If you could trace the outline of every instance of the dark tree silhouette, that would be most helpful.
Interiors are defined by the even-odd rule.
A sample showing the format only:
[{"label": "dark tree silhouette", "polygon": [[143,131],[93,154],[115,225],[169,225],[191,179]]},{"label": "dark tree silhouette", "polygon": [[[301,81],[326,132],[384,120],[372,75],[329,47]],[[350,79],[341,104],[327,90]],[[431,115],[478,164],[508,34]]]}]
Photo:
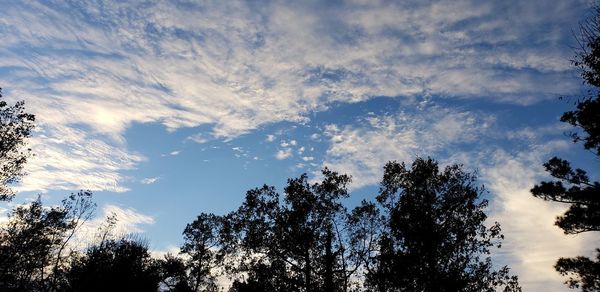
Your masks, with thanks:
[{"label": "dark tree silhouette", "polygon": [[261,263],[254,266],[248,272],[248,277],[244,280],[235,280],[229,290],[229,292],[252,292],[275,291],[292,291],[287,289],[285,283],[278,283],[277,278],[273,277],[275,271],[279,268],[285,268],[282,266],[277,267],[277,264],[266,265]]},{"label": "dark tree silhouette", "polygon": [[0,291],[57,291],[64,283],[64,272],[67,268],[73,251],[68,245],[75,233],[85,221],[89,219],[95,207],[91,200],[91,192],[81,192],[70,196],[62,202],[62,206],[49,208],[43,206],[41,200],[39,199],[26,206],[17,207],[9,216],[8,223],[0,228]]},{"label": "dark tree silhouette", "polygon": [[[570,208],[561,216],[557,217],[555,224],[567,234],[575,234],[592,231],[600,231],[600,182],[590,180],[586,171],[578,168],[573,168],[568,161],[557,157],[554,157],[544,164],[546,171],[556,180],[550,181],[544,181],[533,187],[531,191],[534,196],[545,200],[568,204]],[[580,69],[582,80],[589,88],[586,96],[576,100],[576,110],[565,112],[560,119],[576,128],[569,135],[575,143],[583,142],[583,147],[593,153],[596,157],[600,159],[600,7],[595,7],[594,16],[580,26],[580,34],[578,38],[580,48],[571,64]],[[556,270],[561,274],[569,277],[566,283],[572,288],[580,288],[584,291],[600,291],[600,249],[597,249],[598,262],[584,257],[559,259],[555,266]]]},{"label": "dark tree silhouette", "polygon": [[177,257],[170,254],[167,254],[164,259],[160,261],[161,285],[165,288],[164,290],[172,292],[193,292],[193,291],[188,282],[187,269],[186,265],[183,259]]},{"label": "dark tree silhouette", "polygon": [[348,229],[348,235],[351,239],[350,244],[351,250],[350,255],[354,262],[361,262],[361,268],[366,271],[366,283],[362,283],[371,289],[367,291],[388,291],[390,287],[387,285],[386,281],[392,274],[385,272],[388,259],[380,255],[385,251],[385,244],[386,240],[383,236],[385,221],[381,214],[380,210],[374,203],[363,200],[360,205],[354,208],[349,216]]},{"label": "dark tree silhouette", "polygon": [[213,214],[202,213],[197,217],[195,221],[187,225],[183,233],[184,237],[184,243],[181,249],[181,253],[187,258],[186,265],[188,272],[189,284],[193,291],[216,291],[217,289],[215,274],[214,273],[219,264],[223,262],[222,257],[219,253],[220,249],[220,231],[222,223],[222,218]]},{"label": "dark tree silhouette", "polygon": [[598,275],[600,275],[600,250],[597,250],[596,261],[592,260],[586,257],[564,258],[559,259],[555,267],[562,275],[577,274],[577,278],[570,278],[566,283],[572,288],[580,287],[584,291],[599,291]]},{"label": "dark tree silhouette", "polygon": [[379,254],[368,263],[367,285],[377,291],[496,291],[500,289],[507,291],[520,291],[516,277],[510,277],[507,266],[495,271],[489,256],[491,247],[500,245],[500,227],[497,222],[489,228],[485,226],[487,201],[480,198],[484,190],[476,185],[476,177],[461,170],[461,166],[455,165],[449,166],[440,172],[437,162],[431,159],[417,158],[409,169],[404,163],[391,162],[385,165],[380,195],[376,198],[383,210],[383,227],[379,241]]},{"label": "dark tree silhouette", "polygon": [[150,291],[154,292],[158,290],[161,279],[160,268],[160,263],[151,257],[145,244],[137,240],[123,239],[117,240],[107,240],[89,248],[83,257],[73,263],[67,275],[70,284],[69,291],[91,292],[98,291]]},{"label": "dark tree silhouette", "polygon": [[30,137],[34,124],[35,116],[24,111],[24,102],[17,102],[14,106],[9,106],[6,101],[2,100],[1,87],[0,89],[0,200],[9,200],[14,196],[14,192],[8,186],[18,181],[22,175],[23,166],[30,154],[30,149],[25,149],[26,139]]},{"label": "dark tree silhouette", "polygon": [[362,262],[352,255],[351,239],[348,235],[348,213],[341,200],[348,197],[347,184],[351,181],[348,176],[324,169],[322,182],[310,184],[305,174],[296,179],[289,179],[282,200],[273,187],[266,186],[248,191],[244,203],[232,216],[234,223],[232,229],[236,235],[229,238],[239,240],[235,245],[242,253],[242,263],[238,266],[242,272],[248,272],[250,276],[247,281],[240,281],[232,288],[241,291],[256,289],[273,289],[273,291],[348,291],[352,283],[352,277]]}]

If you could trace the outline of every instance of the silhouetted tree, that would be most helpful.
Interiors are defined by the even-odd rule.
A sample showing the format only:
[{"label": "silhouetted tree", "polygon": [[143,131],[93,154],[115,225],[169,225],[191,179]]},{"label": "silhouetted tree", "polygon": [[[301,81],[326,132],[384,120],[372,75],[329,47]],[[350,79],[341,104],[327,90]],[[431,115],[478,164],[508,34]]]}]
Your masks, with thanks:
[{"label": "silhouetted tree", "polygon": [[[600,231],[600,182],[590,180],[586,171],[578,168],[573,168],[568,161],[557,157],[554,157],[543,165],[548,173],[557,180],[544,181],[534,187],[531,191],[534,196],[545,200],[568,204],[570,208],[561,216],[557,217],[555,224],[564,230],[565,234],[575,234],[591,231]],[[561,120],[573,126],[577,129],[569,134],[575,143],[582,142],[585,149],[600,158],[600,7],[596,7],[592,18],[580,26],[580,49],[571,64],[580,69],[584,84],[589,85],[588,95],[577,100],[575,110],[566,112],[562,115]],[[583,257],[559,259],[555,266],[558,272],[570,278],[566,283],[572,288],[580,288],[584,291],[600,291],[600,261],[596,261]],[[597,256],[600,260],[600,248]]]},{"label": "silhouetted tree", "polygon": [[85,255],[73,263],[67,275],[69,282],[71,291],[91,292],[96,291],[150,291],[154,292],[158,290],[161,279],[160,270],[160,263],[151,257],[149,253],[146,245],[136,240],[127,239],[123,238],[118,240],[107,240],[87,249]]},{"label": "silhouetted tree", "polygon": [[190,286],[188,281],[187,268],[184,260],[179,257],[174,256],[168,253],[160,263],[161,283],[164,288],[164,290],[172,292],[194,292]]},{"label": "silhouetted tree", "polygon": [[348,197],[347,184],[351,181],[348,176],[324,169],[322,182],[309,184],[306,174],[294,179],[289,179],[282,200],[273,187],[266,186],[248,191],[244,202],[232,217],[235,222],[232,229],[236,235],[230,238],[239,240],[237,247],[243,252],[241,270],[251,275],[246,281],[239,281],[233,289],[274,289],[274,291],[347,291],[351,284],[352,277],[362,262],[351,256],[351,239],[348,235],[348,213],[341,200]]},{"label": "silhouetted tree", "polygon": [[440,172],[437,162],[431,159],[417,158],[409,169],[404,163],[390,162],[386,164],[380,194],[377,199],[383,210],[383,226],[379,241],[379,253],[368,262],[367,285],[377,291],[496,291],[500,289],[507,291],[520,291],[516,277],[510,277],[507,266],[495,271],[489,256],[491,247],[500,245],[499,241],[502,237],[498,222],[489,227],[484,224],[487,216],[484,212],[488,202],[480,198],[484,190],[476,185],[476,177],[463,171],[459,165],[448,166]]},{"label": "silhouetted tree", "polygon": [[8,223],[2,226],[0,230],[0,290],[13,291],[57,291],[64,283],[64,272],[74,251],[68,245],[75,233],[91,215],[95,207],[91,200],[91,192],[81,192],[72,195],[63,201],[61,206],[55,207],[44,207],[39,199],[28,205],[17,207],[9,216]]},{"label": "silhouetted tree", "polygon": [[[361,264],[360,266],[366,273],[367,286],[374,291],[388,291],[388,287],[386,281],[391,274],[382,273],[386,270],[386,262],[391,259],[378,256],[385,250],[385,244],[386,240],[382,237],[385,223],[385,221],[381,214],[380,210],[374,203],[363,200],[360,205],[354,208],[349,216],[348,227],[348,235],[351,239],[349,256],[352,262],[356,262]],[[384,274],[389,275],[384,277]]]},{"label": "silhouetted tree", "polygon": [[251,292],[274,291],[287,291],[285,283],[281,283],[274,275],[273,271],[275,271],[279,268],[285,268],[281,266],[280,267],[275,263],[268,265],[261,263],[251,267],[248,273],[247,279],[243,280],[235,280],[229,290],[229,292]]},{"label": "silhouetted tree", "polygon": [[1,87],[0,89],[0,200],[9,200],[14,196],[14,192],[9,188],[9,185],[18,181],[22,174],[23,167],[30,153],[30,149],[25,149],[26,138],[30,137],[34,124],[35,116],[24,111],[24,102],[17,102],[14,106],[9,106],[6,101],[2,100]]},{"label": "silhouetted tree", "polygon": [[186,265],[188,272],[189,284],[193,291],[212,291],[217,289],[214,271],[222,260],[219,254],[220,248],[220,230],[222,223],[222,218],[213,214],[202,213],[197,217],[195,221],[187,225],[183,233],[184,237],[184,243],[181,249],[181,253],[187,258]]},{"label": "silhouetted tree", "polygon": [[599,291],[599,284],[598,275],[600,275],[600,249],[597,249],[597,255],[595,261],[588,258],[580,256],[575,258],[563,258],[559,259],[555,267],[562,275],[577,274],[577,278],[571,277],[566,283],[572,288],[580,288],[584,291]]}]

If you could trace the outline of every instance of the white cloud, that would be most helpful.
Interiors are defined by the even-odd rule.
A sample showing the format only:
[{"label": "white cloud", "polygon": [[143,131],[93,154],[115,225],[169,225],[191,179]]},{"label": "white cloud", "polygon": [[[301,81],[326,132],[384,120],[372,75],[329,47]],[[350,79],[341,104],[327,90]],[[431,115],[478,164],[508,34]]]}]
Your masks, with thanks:
[{"label": "white cloud", "polygon": [[152,177],[150,178],[145,178],[141,180],[141,183],[144,184],[152,184],[158,181],[159,179],[159,177]]},{"label": "white cloud", "polygon": [[266,141],[271,142],[273,142],[275,139],[275,135],[270,134],[266,136]]},{"label": "white cloud", "polygon": [[188,140],[195,142],[199,144],[201,144],[205,143],[209,141],[208,137],[207,139],[203,134],[198,133],[187,137],[187,141]]},{"label": "white cloud", "polygon": [[169,155],[174,156],[176,156],[180,154],[182,152],[178,150],[177,151],[173,151],[169,153]]},{"label": "white cloud", "polygon": [[275,157],[279,160],[283,160],[293,156],[292,151],[290,148],[285,148],[287,149],[280,150],[279,149],[275,155]]},{"label": "white cloud", "polygon": [[[73,248],[82,249],[99,242],[106,233],[107,239],[113,239],[133,234],[144,233],[143,226],[154,224],[155,221],[153,217],[143,214],[132,208],[125,208],[107,203],[102,209],[99,215],[91,220],[84,223],[77,231],[75,239],[71,243]],[[109,228],[107,220],[108,216],[116,219],[113,226]]]},{"label": "white cloud", "polygon": [[17,189],[21,191],[44,191],[52,189],[67,190],[85,189],[94,190],[105,190],[117,192],[123,192],[128,189],[121,185],[125,178],[118,172],[122,170],[133,169],[137,163],[146,159],[140,155],[127,152],[119,143],[109,143],[94,137],[81,130],[68,127],[53,127],[48,131],[44,125],[38,125],[38,131],[29,143],[35,155],[29,159],[25,169],[27,174],[23,179],[22,183]]},{"label": "white cloud", "polygon": [[534,291],[564,291],[567,287],[562,283],[566,280],[556,272],[553,267],[557,259],[561,257],[573,257],[581,255],[591,256],[596,243],[600,240],[599,235],[589,233],[576,236],[567,236],[554,224],[555,218],[565,212],[566,206],[558,203],[547,202],[533,197],[529,191],[542,177],[546,177],[542,167],[543,157],[550,151],[566,147],[562,141],[549,143],[532,147],[529,151],[520,152],[513,154],[498,150],[488,156],[492,159],[482,166],[482,179],[486,181],[487,188],[495,195],[490,203],[493,211],[490,215],[490,221],[497,221],[501,223],[503,232],[506,238],[502,248],[502,254],[507,257],[511,267],[515,274],[519,275],[521,285],[527,290]]},{"label": "white cloud", "polygon": [[[86,141],[99,135],[120,143],[114,146],[117,152],[127,153],[123,132],[134,123],[161,123],[169,129],[209,125],[213,138],[229,139],[251,131],[263,125],[282,121],[307,122],[310,112],[323,110],[333,102],[354,102],[376,96],[418,96],[426,94],[449,97],[486,98],[491,101],[525,104],[571,92],[579,85],[570,74],[568,61],[571,51],[564,40],[571,39],[570,29],[576,25],[586,1],[561,0],[549,5],[544,1],[513,1],[487,2],[461,0],[450,3],[405,1],[386,4],[376,1],[366,3],[348,2],[343,5],[316,6],[318,2],[295,3],[261,2],[260,7],[251,2],[223,1],[185,4],[163,1],[141,4],[130,2],[61,2],[50,5],[42,1],[21,2],[5,7],[0,18],[3,57],[0,64],[3,86],[14,94],[27,99],[29,107],[48,128],[88,129],[84,133]],[[131,158],[125,165],[102,173],[99,180],[87,184],[106,190],[122,190],[120,172],[131,167]],[[55,163],[46,152],[38,155],[48,175],[28,185],[24,181],[24,188],[51,187],[59,173],[49,174]],[[80,149],[87,155],[83,142],[65,141],[63,152]],[[62,139],[49,135],[41,139]],[[109,163],[122,163],[117,159]]]},{"label": "white cloud", "polygon": [[153,258],[158,259],[164,259],[164,258],[167,254],[174,255],[178,255],[180,251],[180,248],[174,245],[170,245],[165,249],[161,250],[155,249],[151,249],[150,252]]},{"label": "white cloud", "polygon": [[473,141],[485,132],[493,121],[493,116],[481,117],[469,112],[463,112],[431,106],[416,114],[409,114],[402,112],[395,115],[385,115],[380,117],[370,116],[365,119],[366,124],[362,127],[327,125],[324,132],[330,143],[323,165],[335,170],[341,171],[352,175],[353,179],[352,188],[358,188],[379,182],[384,164],[391,160],[411,162],[416,156],[423,156],[434,155],[442,150],[447,151],[455,148],[462,143],[467,143]]},{"label": "white cloud", "polygon": [[102,220],[99,218],[106,218],[106,217],[114,214],[117,221],[114,231],[114,234],[118,236],[123,235],[134,233],[138,233],[143,232],[142,225],[149,225],[155,222],[154,218],[148,215],[143,214],[132,208],[125,208],[110,204],[103,207],[102,211],[102,215],[96,220]]},{"label": "white cloud", "polygon": [[313,161],[314,159],[314,157],[310,156],[306,156],[301,158],[305,161]]}]

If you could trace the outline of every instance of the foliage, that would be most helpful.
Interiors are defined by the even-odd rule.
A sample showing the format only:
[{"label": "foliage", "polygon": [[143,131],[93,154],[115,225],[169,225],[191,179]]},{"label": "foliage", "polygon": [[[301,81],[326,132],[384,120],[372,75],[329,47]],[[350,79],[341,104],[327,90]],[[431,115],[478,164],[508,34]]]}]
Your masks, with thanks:
[{"label": "foliage", "polygon": [[24,102],[21,101],[10,107],[5,100],[1,100],[2,96],[0,88],[0,200],[9,200],[14,196],[14,192],[9,188],[9,185],[17,182],[22,175],[23,167],[30,155],[30,149],[24,149],[26,142],[26,138],[30,137],[34,124],[35,116],[24,111]]},{"label": "foliage", "polygon": [[443,171],[439,171],[437,162],[431,159],[417,158],[409,169],[404,163],[391,162],[386,164],[380,194],[376,199],[384,211],[383,218],[383,226],[379,240],[379,253],[368,264],[367,284],[375,291],[495,291],[501,287],[505,291],[520,291],[516,277],[509,275],[507,266],[495,271],[489,256],[491,247],[500,245],[499,240],[503,238],[500,232],[500,227],[497,222],[490,227],[485,227],[487,201],[479,198],[485,190],[475,185],[475,176],[462,171],[459,165],[448,166]]},{"label": "foliage", "polygon": [[[569,204],[569,208],[563,215],[558,217],[555,224],[561,228],[567,234],[576,234],[591,231],[600,231],[600,183],[590,181],[586,172],[581,169],[573,169],[568,161],[555,157],[544,164],[546,170],[558,181],[544,181],[533,187],[531,191],[534,196],[541,198],[545,200]],[[564,186],[565,182],[569,186]]]},{"label": "foliage", "polygon": [[71,291],[84,291],[88,292],[99,291],[158,291],[160,280],[160,263],[151,257],[149,253],[146,245],[138,241],[123,238],[118,240],[108,240],[89,248],[83,257],[73,263],[67,275]]},{"label": "foliage", "polygon": [[595,261],[588,258],[580,256],[575,258],[563,258],[559,259],[555,267],[563,276],[570,276],[569,280],[566,282],[570,288],[581,288],[582,291],[600,291],[600,280],[598,276],[600,273],[600,249],[596,249],[597,257]]},{"label": "foliage", "polygon": [[202,291],[215,290],[217,289],[214,271],[221,260],[217,253],[220,241],[219,238],[219,232],[221,224],[221,218],[213,214],[202,213],[191,223],[187,225],[183,233],[184,237],[184,243],[181,248],[181,252],[187,259],[185,264],[188,270],[188,282],[193,292],[202,289]]},{"label": "foliage", "polygon": [[284,267],[275,263],[268,265],[260,262],[259,264],[255,265],[249,270],[247,279],[243,280],[235,280],[229,290],[229,292],[250,292],[273,291],[284,291],[286,287],[285,283],[280,283],[277,279],[273,277],[274,273],[273,272],[284,268]]},{"label": "foliage", "polygon": [[[590,180],[586,171],[578,168],[573,169],[568,161],[554,157],[544,164],[546,171],[556,180],[550,181],[543,181],[530,190],[534,196],[545,200],[568,204],[569,208],[563,215],[558,217],[555,224],[567,234],[575,234],[592,231],[600,231],[600,182]],[[596,7],[592,18],[580,25],[580,35],[578,39],[580,48],[572,64],[580,69],[581,74],[584,84],[589,85],[588,95],[577,100],[575,104],[577,109],[563,113],[561,120],[575,127],[575,131],[571,132],[570,136],[575,143],[583,142],[583,147],[593,153],[596,157],[600,157],[600,7]],[[580,288],[584,291],[600,291],[600,269],[596,268],[600,265],[600,251],[598,251],[598,261],[583,257],[559,259],[554,268],[563,275],[571,275],[566,283],[572,288]]]},{"label": "foliage", "polygon": [[165,287],[165,290],[173,292],[191,292],[193,291],[188,282],[187,269],[185,262],[179,257],[174,256],[168,253],[160,263],[160,272],[161,286]]},{"label": "foliage", "polygon": [[72,195],[65,199],[60,207],[44,207],[39,199],[28,205],[18,207],[10,214],[8,222],[0,231],[0,289],[11,291],[38,291],[57,290],[64,281],[63,274],[74,252],[68,245],[75,232],[91,215],[95,206],[91,201],[91,192],[81,192]]},{"label": "foliage", "polygon": [[251,274],[247,282],[239,282],[235,289],[265,289],[269,287],[275,291],[348,291],[352,284],[352,276],[360,265],[360,261],[350,256],[352,249],[348,235],[348,213],[341,200],[348,197],[347,186],[351,178],[324,168],[322,181],[314,184],[309,183],[306,174],[294,179],[289,179],[282,199],[273,187],[266,186],[248,191],[246,198],[241,207],[232,215],[234,236],[230,237],[239,250],[243,252],[239,270]]}]

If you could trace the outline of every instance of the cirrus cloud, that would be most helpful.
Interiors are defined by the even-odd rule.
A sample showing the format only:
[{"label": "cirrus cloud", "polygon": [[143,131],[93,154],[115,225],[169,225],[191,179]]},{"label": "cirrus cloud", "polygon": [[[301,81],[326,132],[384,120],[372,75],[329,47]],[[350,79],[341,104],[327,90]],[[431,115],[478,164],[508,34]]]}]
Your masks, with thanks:
[{"label": "cirrus cloud", "polygon": [[[287,2],[207,1],[200,3],[173,1],[122,2],[106,1],[19,2],[5,7],[0,18],[1,53],[0,76],[9,95],[27,98],[29,109],[37,114],[47,131],[35,144],[39,162],[29,173],[36,173],[43,164],[44,176],[26,178],[23,189],[88,188],[123,191],[121,171],[135,167],[140,157],[127,149],[124,133],[133,123],[161,123],[170,130],[207,125],[211,128],[194,141],[205,142],[209,137],[227,140],[252,131],[264,125],[283,121],[307,123],[311,113],[327,109],[334,102],[352,103],[378,96],[410,97],[435,95],[446,98],[475,99],[514,104],[529,104],[571,92],[578,86],[568,65],[570,31],[585,6],[586,1],[554,1],[552,6],[544,1],[405,1],[349,1],[338,5],[316,2]],[[104,168],[100,159],[73,162],[98,164],[94,177],[79,179],[57,162],[61,152],[84,151],[81,156],[87,156],[88,147],[81,140],[69,140],[57,148],[39,147],[59,136],[51,136],[65,129],[82,132],[86,141],[97,140],[110,145],[119,155],[109,156],[111,168]],[[60,178],[66,174],[73,179],[71,185]]]}]

